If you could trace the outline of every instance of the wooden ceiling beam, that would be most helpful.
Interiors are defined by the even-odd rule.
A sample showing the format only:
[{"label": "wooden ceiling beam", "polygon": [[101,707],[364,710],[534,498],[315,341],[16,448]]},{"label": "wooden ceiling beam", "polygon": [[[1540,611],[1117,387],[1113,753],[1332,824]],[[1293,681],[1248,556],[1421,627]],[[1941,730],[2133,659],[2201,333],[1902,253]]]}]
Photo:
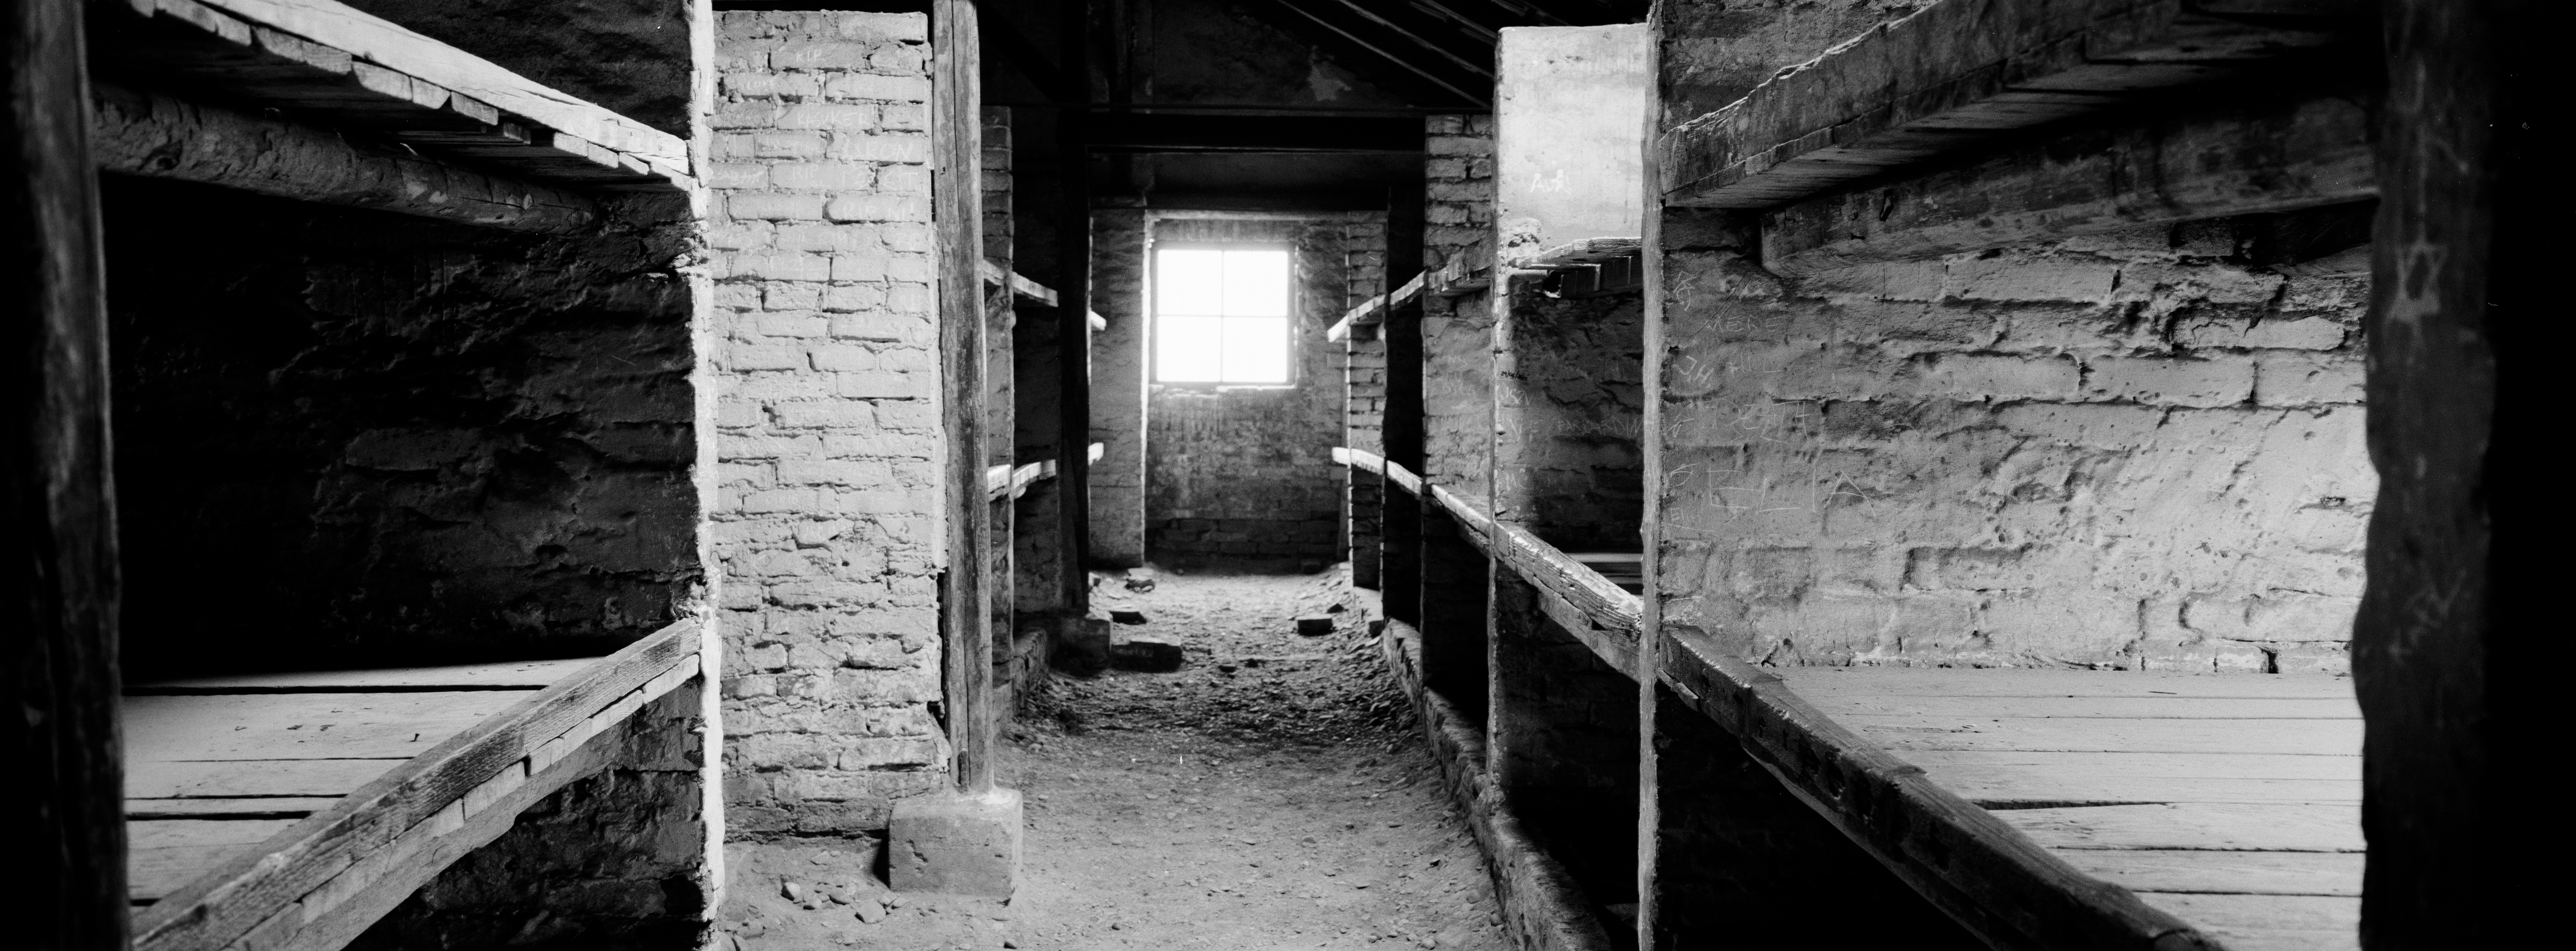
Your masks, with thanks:
[{"label": "wooden ceiling beam", "polygon": [[1267,0],[1268,4],[1286,14],[1287,18],[1364,51],[1429,85],[1457,96],[1477,108],[1489,108],[1491,97],[1489,76],[1450,75],[1392,51],[1383,39],[1375,41],[1363,36],[1364,24],[1344,23],[1310,9],[1298,0]]},{"label": "wooden ceiling beam", "polygon": [[1462,51],[1435,39],[1439,35],[1432,30],[1439,25],[1421,14],[1400,12],[1393,9],[1381,13],[1353,0],[1326,0],[1347,10],[1361,19],[1397,36],[1413,45],[1438,56],[1489,82],[1494,74],[1492,45],[1474,42],[1475,49]]}]

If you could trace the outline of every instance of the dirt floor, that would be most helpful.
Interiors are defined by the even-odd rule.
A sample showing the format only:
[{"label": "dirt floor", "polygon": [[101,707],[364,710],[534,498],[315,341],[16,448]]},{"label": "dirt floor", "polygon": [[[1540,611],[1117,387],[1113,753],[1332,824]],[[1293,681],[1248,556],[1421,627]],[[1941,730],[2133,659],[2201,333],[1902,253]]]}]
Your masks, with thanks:
[{"label": "dirt floor", "polygon": [[[1026,796],[1025,865],[1020,893],[1009,901],[894,895],[883,886],[881,844],[864,840],[807,840],[730,846],[731,886],[723,924],[737,948],[1307,949],[1405,948],[1506,949],[1483,861],[1444,794],[1408,707],[1383,670],[1358,611],[1340,611],[1341,574],[1270,576],[1165,572],[1144,592],[1110,578],[1095,586],[1098,607],[1139,610],[1147,622],[1116,627],[1119,635],[1181,644],[1187,663],[1174,673],[1107,672],[1089,679],[1060,675],[1032,694],[1004,741],[1001,778]],[[1328,613],[1337,621],[1330,635],[1300,636],[1293,618]]]}]

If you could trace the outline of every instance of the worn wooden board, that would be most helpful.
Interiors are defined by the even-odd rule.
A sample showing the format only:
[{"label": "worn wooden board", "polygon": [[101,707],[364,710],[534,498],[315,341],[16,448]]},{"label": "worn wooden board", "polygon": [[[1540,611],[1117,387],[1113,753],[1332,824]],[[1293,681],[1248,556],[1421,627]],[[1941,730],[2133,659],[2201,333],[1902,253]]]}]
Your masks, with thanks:
[{"label": "worn wooden board", "polygon": [[2286,895],[2242,895],[2139,892],[2139,897],[2150,905],[2182,917],[2223,940],[2230,951],[2330,951],[2359,948],[2360,898]]},{"label": "worn wooden board", "polygon": [[1951,772],[1990,776],[2024,775],[2039,779],[2065,777],[2088,782],[2113,782],[2159,778],[2184,779],[2273,779],[2360,783],[2360,757],[2335,755],[2288,755],[2225,753],[2158,753],[2071,751],[1899,750],[1896,756],[1921,766],[1937,777]]},{"label": "worn wooden board", "polygon": [[2210,894],[2299,895],[2359,897],[2365,857],[2362,853],[2186,850],[2080,850],[2060,855],[2084,873],[2133,890]]},{"label": "worn wooden board", "polygon": [[128,686],[128,694],[171,693],[373,692],[381,691],[488,690],[539,690],[598,661],[594,657],[478,664],[254,674],[158,681]]},{"label": "worn wooden board", "polygon": [[2351,679],[2344,676],[2161,671],[2062,670],[2054,669],[1881,667],[1792,667],[1763,669],[1782,678],[1812,702],[1830,705],[1839,693],[1947,697],[2140,697],[2341,698],[2348,701],[2354,696]]},{"label": "worn wooden board", "polygon": [[140,762],[129,759],[126,766],[126,795],[129,800],[192,797],[303,797],[347,795],[403,761],[398,758],[320,759]]},{"label": "worn wooden board", "polygon": [[338,796],[265,796],[261,797],[233,797],[126,799],[125,814],[129,820],[156,819],[250,819],[299,818],[329,807],[337,802]]},{"label": "worn wooden board", "polygon": [[233,857],[256,848],[259,843],[296,823],[297,819],[264,819],[220,820],[176,819],[128,822],[128,892],[135,901],[155,901],[199,875]]},{"label": "worn wooden board", "polygon": [[2244,850],[2360,852],[2367,847],[2361,831],[2359,805],[2349,802],[2330,803],[2186,804],[2011,810],[1998,811],[1993,814],[2039,844],[2056,851],[2124,849],[2165,850]]},{"label": "worn wooden board", "polygon": [[2358,755],[2363,724],[2356,720],[2246,719],[1963,717],[1902,714],[1834,714],[1836,720],[1892,750],[1978,750],[2311,754]]},{"label": "worn wooden board", "polygon": [[479,690],[438,692],[247,694],[128,697],[125,706],[129,762],[380,758],[407,759],[437,746],[440,742],[529,697],[529,692]]},{"label": "worn wooden board", "polygon": [[2079,719],[2358,720],[2360,715],[2352,698],[2246,697],[2106,697],[2028,696],[2007,698],[1906,695],[1880,695],[1864,692],[1845,692],[1815,701],[1837,714],[1916,714],[1932,717],[1968,718],[1991,715],[2004,707],[2017,717]]}]

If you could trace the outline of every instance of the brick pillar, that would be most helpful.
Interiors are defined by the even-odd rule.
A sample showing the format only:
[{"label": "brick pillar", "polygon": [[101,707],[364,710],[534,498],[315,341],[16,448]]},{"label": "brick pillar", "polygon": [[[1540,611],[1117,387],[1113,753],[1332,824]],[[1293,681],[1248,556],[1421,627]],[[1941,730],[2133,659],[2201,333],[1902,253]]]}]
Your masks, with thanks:
[{"label": "brick pillar", "polygon": [[1105,444],[1105,454],[1090,469],[1090,560],[1102,567],[1142,566],[1145,558],[1147,335],[1144,302],[1146,266],[1146,212],[1141,209],[1102,209],[1093,213],[1093,308],[1109,325],[1092,336],[1091,440]]},{"label": "brick pillar", "polygon": [[[1487,295],[1481,292],[1455,298],[1426,297],[1420,321],[1423,477],[1489,512],[1493,422],[1491,397],[1492,319]],[[1441,509],[1426,502],[1421,508],[1420,615],[1426,681],[1481,722],[1484,714],[1488,563]],[[1433,269],[1490,241],[1493,217],[1491,116],[1430,116],[1426,120],[1423,266]]]},{"label": "brick pillar", "polygon": [[711,518],[724,579],[728,824],[736,835],[847,833],[884,828],[892,799],[945,788],[947,745],[928,707],[943,694],[935,577],[942,487],[929,176],[927,22],[922,14],[721,11],[709,231],[718,350],[707,359],[708,382],[718,390],[719,500]]},{"label": "brick pillar", "polygon": [[[1346,338],[1343,356],[1345,384],[1343,446],[1381,455],[1385,452],[1383,436],[1386,387],[1386,349],[1381,327],[1352,328]],[[1347,554],[1354,584],[1367,588],[1379,588],[1383,477],[1354,467],[1346,473]],[[1387,226],[1382,218],[1372,217],[1346,225],[1345,307],[1353,307],[1391,289],[1411,275],[1391,280],[1386,265]]]}]

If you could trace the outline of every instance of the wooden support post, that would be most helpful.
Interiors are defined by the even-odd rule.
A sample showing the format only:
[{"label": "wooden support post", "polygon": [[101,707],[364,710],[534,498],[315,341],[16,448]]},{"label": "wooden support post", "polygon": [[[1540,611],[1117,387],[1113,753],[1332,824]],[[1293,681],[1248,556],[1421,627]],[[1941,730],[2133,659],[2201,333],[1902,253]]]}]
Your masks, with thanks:
[{"label": "wooden support post", "polygon": [[6,605],[6,716],[0,716],[0,756],[17,775],[7,786],[5,863],[15,871],[11,945],[47,951],[107,951],[127,947],[128,905],[118,725],[117,610],[119,576],[110,462],[107,364],[97,189],[88,143],[82,5],[76,0],[20,0],[0,18],[0,69],[5,69],[7,107],[0,135],[0,229],[5,229],[0,288],[12,301],[0,321],[16,360],[6,378],[6,476],[10,557],[0,601]]},{"label": "wooden support post", "polygon": [[[1387,362],[1381,438],[1384,458],[1417,474],[1423,464],[1423,350],[1421,328],[1423,303],[1418,299],[1389,310],[1380,329]],[[1420,621],[1422,520],[1425,507],[1414,493],[1390,490],[1382,493],[1380,590],[1383,607],[1390,618],[1418,626]],[[1422,271],[1426,195],[1420,187],[1390,189],[1388,210],[1386,267],[1389,275],[1414,275]]]},{"label": "wooden support post", "polygon": [[1091,221],[1086,112],[1091,97],[1088,37],[1089,0],[1063,0],[1058,5],[1059,73],[1066,83],[1058,116],[1059,155],[1058,292],[1059,469],[1058,478],[1061,603],[1071,624],[1080,625],[1089,608],[1088,546],[1089,514],[1090,375]]},{"label": "wooden support post", "polygon": [[974,796],[992,790],[994,723],[990,700],[991,656],[989,585],[992,516],[986,486],[986,346],[983,284],[977,266],[982,260],[980,166],[980,95],[976,12],[970,0],[934,0],[932,31],[932,143],[939,319],[944,382],[943,418],[947,434],[948,515],[945,542],[948,567],[943,577],[942,614],[945,631],[948,714],[955,780],[962,791]]},{"label": "wooden support post", "polygon": [[2564,692],[2546,618],[2561,612],[2558,561],[2543,554],[2565,544],[2545,510],[2560,402],[2562,229],[2552,201],[2563,174],[2550,146],[2565,111],[2544,80],[2557,53],[2544,4],[2525,0],[2391,0],[2383,5],[2389,88],[2377,159],[2381,202],[2375,229],[2367,397],[2371,457],[2382,480],[2368,535],[2368,580],[2353,635],[2354,680],[2366,720],[2363,827],[2370,851],[2363,891],[2362,945],[2374,951],[2512,945],[2559,919],[2557,877],[2530,864],[2567,833],[2530,809],[2534,792],[2549,788],[2564,741],[2556,710],[2541,705]]}]

